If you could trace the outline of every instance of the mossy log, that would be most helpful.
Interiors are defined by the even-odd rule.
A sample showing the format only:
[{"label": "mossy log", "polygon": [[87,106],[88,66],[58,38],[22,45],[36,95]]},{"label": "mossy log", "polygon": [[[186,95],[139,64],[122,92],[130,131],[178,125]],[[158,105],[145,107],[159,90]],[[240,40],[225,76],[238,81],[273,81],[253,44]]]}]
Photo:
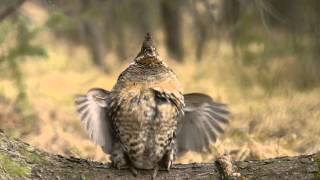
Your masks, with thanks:
[{"label": "mossy log", "polygon": [[[57,179],[61,180],[66,179],[132,179],[134,178],[128,170],[118,170],[111,167],[110,164],[105,164],[72,157],[64,157],[60,155],[53,155],[39,150],[17,139],[10,138],[0,131],[0,179]],[[185,164],[186,165],[178,164],[174,165],[170,172],[160,170],[157,175],[157,179],[269,179],[288,179],[292,180],[315,179],[320,179],[320,152],[319,154],[296,156],[298,157],[281,157],[272,159],[251,161],[241,161],[233,162],[233,173],[229,174],[221,171],[217,163],[213,163]],[[137,179],[150,179],[152,175],[152,171],[140,170]]]}]

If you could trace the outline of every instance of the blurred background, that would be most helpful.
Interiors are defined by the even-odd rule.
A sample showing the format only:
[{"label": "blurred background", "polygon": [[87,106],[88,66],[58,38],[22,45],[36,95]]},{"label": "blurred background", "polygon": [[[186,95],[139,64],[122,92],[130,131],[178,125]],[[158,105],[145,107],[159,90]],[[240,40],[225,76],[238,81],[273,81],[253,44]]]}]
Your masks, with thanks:
[{"label": "blurred background", "polygon": [[299,0],[161,0],[154,1],[146,0],[68,0],[0,0],[0,129],[37,147],[52,153],[68,155],[102,161],[108,161],[108,157],[88,139],[81,127],[73,102],[74,96],[86,92],[89,88],[96,87],[111,89],[118,76],[132,61],[140,49],[145,33],[150,31],[154,36],[161,56],[177,74],[185,92],[198,92],[207,93],[217,100],[229,104],[233,116],[225,134],[212,148],[212,152],[204,154],[188,153],[178,162],[210,162],[216,155],[228,152],[237,160],[271,158],[271,157],[314,153],[320,150],[320,1],[316,0],[303,1]]}]

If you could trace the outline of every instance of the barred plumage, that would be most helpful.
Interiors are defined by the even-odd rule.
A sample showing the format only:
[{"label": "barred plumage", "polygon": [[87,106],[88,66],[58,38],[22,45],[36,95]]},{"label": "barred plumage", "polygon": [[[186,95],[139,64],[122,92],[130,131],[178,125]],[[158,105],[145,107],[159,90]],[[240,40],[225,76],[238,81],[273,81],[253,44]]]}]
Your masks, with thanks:
[{"label": "barred plumage", "polygon": [[223,133],[225,125],[229,122],[229,112],[226,105],[214,102],[209,96],[203,94],[197,93],[183,95],[180,85],[175,74],[161,59],[158,54],[151,36],[148,34],[137,57],[131,65],[121,73],[116,84],[110,92],[105,90],[96,88],[92,89],[85,95],[81,95],[76,98],[76,104],[86,131],[94,142],[101,146],[106,153],[111,154],[111,159],[114,166],[118,168],[129,167],[145,169],[157,169],[159,165],[169,169],[176,154],[179,155],[188,150],[199,151],[204,151],[208,150],[209,145],[214,143],[217,137]]}]

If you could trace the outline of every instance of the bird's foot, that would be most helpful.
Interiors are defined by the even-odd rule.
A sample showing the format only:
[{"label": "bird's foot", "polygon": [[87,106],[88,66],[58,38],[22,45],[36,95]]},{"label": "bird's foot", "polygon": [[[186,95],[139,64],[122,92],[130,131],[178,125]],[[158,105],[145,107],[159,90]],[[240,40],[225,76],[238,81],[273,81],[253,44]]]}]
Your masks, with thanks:
[{"label": "bird's foot", "polygon": [[137,177],[138,176],[138,172],[137,169],[132,166],[129,167],[130,171],[134,177]]},{"label": "bird's foot", "polygon": [[175,158],[175,149],[173,145],[169,151],[167,151],[162,160],[163,164],[167,171],[170,171],[170,169]]},{"label": "bird's foot", "polygon": [[124,169],[128,168],[134,177],[137,177],[138,176],[138,172],[136,168],[131,165],[127,163],[127,161],[126,157],[123,157],[119,155],[120,156],[114,156],[112,160],[112,163],[115,168],[120,169]]},{"label": "bird's foot", "polygon": [[159,167],[160,166],[156,166],[154,169],[152,177],[152,180],[155,180],[158,173]]},{"label": "bird's foot", "polygon": [[128,164],[127,158],[123,150],[119,144],[116,144],[114,149],[111,155],[111,160],[114,167],[118,169],[122,169],[130,167],[129,166],[129,162]]},{"label": "bird's foot", "polygon": [[127,169],[127,167],[135,178],[138,174],[138,172],[130,162],[129,158],[128,158],[123,150],[119,145],[118,143],[115,147],[113,152],[112,153],[111,158],[112,164],[115,168],[120,169]]},{"label": "bird's foot", "polygon": [[123,169],[128,167],[128,166],[127,162],[124,156],[118,155],[117,156],[113,156],[112,159],[112,163],[115,168],[119,169]]}]

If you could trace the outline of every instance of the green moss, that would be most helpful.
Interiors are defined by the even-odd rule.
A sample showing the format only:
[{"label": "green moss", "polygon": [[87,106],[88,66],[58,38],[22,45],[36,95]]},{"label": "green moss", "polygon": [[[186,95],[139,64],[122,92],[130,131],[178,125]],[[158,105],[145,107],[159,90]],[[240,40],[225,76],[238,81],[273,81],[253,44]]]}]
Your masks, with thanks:
[{"label": "green moss", "polygon": [[[320,168],[320,153],[318,153],[317,155],[316,153],[315,160],[316,164],[317,162],[318,168],[319,170]],[[319,179],[320,180],[320,172],[319,172],[315,175],[315,179]]]},{"label": "green moss", "polygon": [[0,154],[0,164],[2,169],[10,176],[14,178],[15,177],[27,177],[31,175],[31,168],[27,166],[22,165],[14,161],[9,157],[3,154]]},{"label": "green moss", "polygon": [[42,160],[40,156],[35,152],[33,147],[29,146],[24,147],[26,148],[21,148],[18,150],[20,155],[24,156],[25,159],[29,162],[37,164],[41,162]]}]

